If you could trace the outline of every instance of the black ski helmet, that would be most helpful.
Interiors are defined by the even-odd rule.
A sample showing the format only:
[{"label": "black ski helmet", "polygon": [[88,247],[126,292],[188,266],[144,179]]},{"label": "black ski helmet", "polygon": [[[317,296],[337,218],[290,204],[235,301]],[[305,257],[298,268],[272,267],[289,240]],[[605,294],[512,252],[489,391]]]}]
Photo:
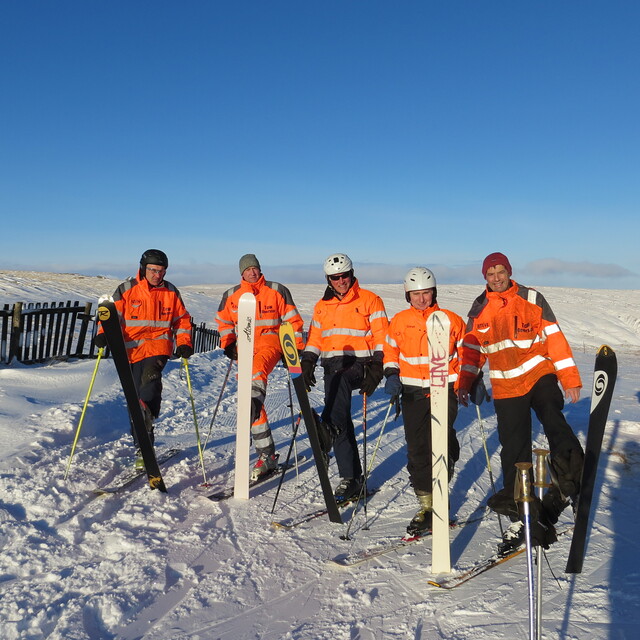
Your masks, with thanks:
[{"label": "black ski helmet", "polygon": [[167,255],[163,251],[156,249],[149,249],[144,252],[141,257],[140,262],[140,266],[143,271],[148,264],[161,266],[168,269],[168,260]]}]

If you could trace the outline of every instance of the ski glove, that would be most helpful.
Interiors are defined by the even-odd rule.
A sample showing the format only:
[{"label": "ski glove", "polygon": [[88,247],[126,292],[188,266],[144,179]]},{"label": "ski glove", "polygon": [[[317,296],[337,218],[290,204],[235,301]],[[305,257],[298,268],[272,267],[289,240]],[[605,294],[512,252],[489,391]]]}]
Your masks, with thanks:
[{"label": "ski glove", "polygon": [[107,345],[106,335],[103,333],[98,333],[95,337],[94,339],[94,343],[97,348],[105,348]]},{"label": "ski glove", "polygon": [[178,357],[187,359],[193,355],[193,348],[188,345],[181,345],[176,348],[176,354]]},{"label": "ski glove", "polygon": [[469,398],[471,402],[477,405],[481,405],[485,400],[489,403],[490,397],[483,380],[483,372],[481,371],[476,378],[472,384],[469,393]]},{"label": "ski glove", "polygon": [[231,360],[237,360],[238,358],[237,343],[234,341],[228,345],[224,348],[224,352],[225,356]]},{"label": "ski glove", "polygon": [[314,373],[315,363],[310,360],[306,359],[301,361],[301,366],[303,381],[308,392],[316,383],[316,379]]},{"label": "ski glove", "polygon": [[381,362],[377,361],[373,361],[364,364],[364,379],[360,390],[360,394],[371,395],[375,390],[383,377],[383,366]]},{"label": "ski glove", "polygon": [[557,541],[557,537],[555,528],[549,519],[546,513],[542,503],[539,498],[535,497],[529,502],[531,529],[531,540],[533,546],[541,546],[545,549],[548,549],[550,545]]},{"label": "ski glove", "polygon": [[399,373],[390,373],[387,377],[385,384],[384,390],[387,394],[391,396],[390,403],[394,404],[398,402],[400,394],[402,391],[402,384],[399,377]]}]

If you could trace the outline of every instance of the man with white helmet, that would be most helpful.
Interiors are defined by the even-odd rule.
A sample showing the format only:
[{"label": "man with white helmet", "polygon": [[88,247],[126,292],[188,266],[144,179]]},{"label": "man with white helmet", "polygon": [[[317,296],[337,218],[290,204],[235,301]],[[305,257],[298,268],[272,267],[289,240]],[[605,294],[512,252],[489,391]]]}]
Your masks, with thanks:
[{"label": "man with white helmet", "polygon": [[[401,402],[407,447],[408,469],[411,482],[419,503],[419,509],[406,529],[410,535],[418,535],[432,528],[432,454],[430,408],[430,376],[427,329],[426,325],[428,317],[435,311],[441,310],[437,302],[436,280],[434,274],[426,267],[414,267],[406,275],[404,281],[405,296],[410,307],[396,314],[391,320],[384,347],[384,374],[386,378],[385,390],[392,398],[392,402]],[[449,456],[449,479],[453,474],[454,464],[458,460],[460,449],[453,425],[457,416],[458,404],[456,395],[459,369],[458,351],[465,333],[465,324],[461,317],[447,309],[442,309],[450,319],[449,358],[448,444]]]},{"label": "man with white helmet", "polygon": [[328,257],[323,266],[328,285],[322,298],[315,306],[306,346],[301,358],[302,375],[308,389],[316,384],[314,369],[319,358],[324,371],[325,406],[320,426],[327,452],[332,443],[341,481],[334,491],[338,505],[357,496],[362,486],[362,468],[356,442],[354,426],[351,415],[351,398],[353,390],[359,389],[361,394],[371,395],[383,377],[383,348],[388,322],[384,304],[379,296],[360,287],[354,273],[352,261],[346,254],[336,253]]}]

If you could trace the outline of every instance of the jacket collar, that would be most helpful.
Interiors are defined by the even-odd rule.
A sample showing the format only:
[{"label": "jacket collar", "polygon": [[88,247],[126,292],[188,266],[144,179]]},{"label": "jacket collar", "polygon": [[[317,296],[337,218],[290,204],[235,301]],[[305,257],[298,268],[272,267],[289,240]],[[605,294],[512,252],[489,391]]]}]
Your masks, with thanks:
[{"label": "jacket collar", "polygon": [[241,280],[240,287],[243,292],[249,292],[255,295],[261,290],[265,283],[265,278],[263,273],[260,277],[256,283],[249,283],[243,279]]},{"label": "jacket collar", "polygon": [[357,278],[354,278],[353,284],[341,300],[338,298],[333,288],[328,285],[326,289],[322,299],[326,301],[333,300],[338,303],[346,303],[352,300],[357,297],[359,290],[359,284]]}]

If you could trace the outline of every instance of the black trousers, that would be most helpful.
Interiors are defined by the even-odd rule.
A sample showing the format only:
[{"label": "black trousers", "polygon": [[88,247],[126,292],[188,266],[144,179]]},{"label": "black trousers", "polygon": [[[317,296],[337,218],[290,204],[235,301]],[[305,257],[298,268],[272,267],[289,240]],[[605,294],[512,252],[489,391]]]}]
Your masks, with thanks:
[{"label": "black trousers", "polygon": [[325,407],[321,417],[323,421],[332,425],[338,433],[333,445],[333,449],[339,472],[341,478],[356,478],[362,476],[362,468],[355,435],[355,430],[351,414],[351,408],[352,392],[362,386],[364,371],[363,363],[356,362],[347,367],[336,370],[324,367]]},{"label": "black trousers", "polygon": [[[407,467],[414,490],[431,493],[432,489],[432,445],[430,411],[430,399],[421,388],[406,388],[403,392],[401,402],[405,434],[407,445]],[[448,408],[448,441],[449,459],[455,462],[459,459],[460,448],[454,427],[454,423],[458,412],[458,401],[452,385],[449,385]]]},{"label": "black trousers", "polygon": [[[162,372],[168,360],[168,356],[152,356],[131,364],[131,366],[135,387],[140,399],[146,404],[150,411],[153,418],[157,418],[160,411],[162,388]],[[132,424],[131,433],[136,444],[137,444],[135,432]]]},{"label": "black trousers", "polygon": [[513,492],[516,475],[515,462],[532,462],[532,425],[531,410],[535,411],[547,438],[551,455],[565,455],[574,448],[582,449],[580,443],[563,415],[564,399],[555,374],[549,374],[542,377],[526,395],[508,399],[493,399],[497,418],[499,439],[501,446],[501,461],[504,487],[507,492]]}]

